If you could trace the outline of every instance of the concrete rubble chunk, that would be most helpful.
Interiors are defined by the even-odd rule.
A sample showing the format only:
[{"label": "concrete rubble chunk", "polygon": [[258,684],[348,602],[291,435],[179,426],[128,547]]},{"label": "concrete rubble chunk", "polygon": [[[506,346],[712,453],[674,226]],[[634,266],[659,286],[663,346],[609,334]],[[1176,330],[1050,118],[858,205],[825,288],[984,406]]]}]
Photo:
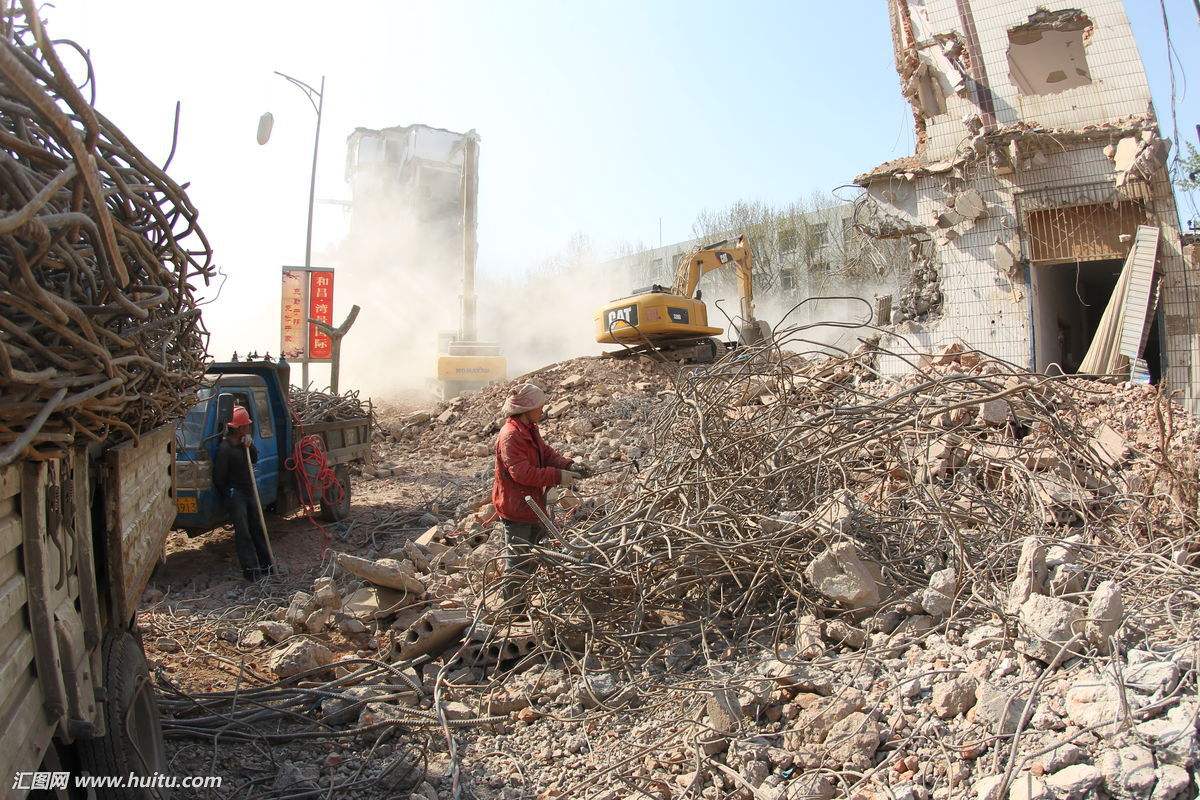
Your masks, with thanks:
[{"label": "concrete rubble chunk", "polygon": [[706,703],[707,725],[711,730],[701,734],[701,745],[707,755],[713,755],[724,751],[728,746],[729,736],[740,730],[745,713],[734,688],[722,687],[711,691]]},{"label": "concrete rubble chunk", "polygon": [[973,788],[976,800],[1003,800],[1001,792],[1004,776],[1000,775],[985,776],[979,779],[974,783]]},{"label": "concrete rubble chunk", "polygon": [[1101,463],[1110,468],[1117,466],[1126,456],[1129,451],[1129,445],[1124,435],[1120,433],[1107,424],[1102,424],[1096,429],[1091,442],[1091,449],[1093,453]]},{"label": "concrete rubble chunk", "polygon": [[869,567],[867,561],[859,556],[855,547],[849,542],[839,542],[810,562],[805,571],[806,579],[816,590],[829,599],[851,609],[873,608],[880,603],[880,591],[873,572]]},{"label": "concrete rubble chunk", "polygon": [[1036,537],[1030,536],[1023,540],[1017,567],[1017,575],[1010,588],[1004,610],[1010,614],[1018,614],[1022,606],[1030,595],[1044,593],[1047,574],[1045,559],[1045,550]]},{"label": "concrete rubble chunk", "polygon": [[1086,670],[1076,675],[1067,690],[1064,700],[1064,708],[1068,718],[1077,725],[1090,728],[1095,728],[1118,722],[1122,717],[1122,709],[1120,691],[1108,670],[1099,673],[1094,670]]},{"label": "concrete rubble chunk", "polygon": [[1196,723],[1197,709],[1194,702],[1185,702],[1173,708],[1163,717],[1146,721],[1136,725],[1135,729],[1139,737],[1153,748],[1159,764],[1172,764],[1187,768],[1193,767],[1198,761],[1198,744]]},{"label": "concrete rubble chunk", "polygon": [[928,586],[921,594],[921,605],[930,616],[937,618],[945,617],[950,613],[957,588],[957,574],[953,566],[932,573]]},{"label": "concrete rubble chunk", "polygon": [[1138,745],[1131,745],[1117,750],[1107,750],[1100,756],[1097,765],[1104,777],[1105,788],[1110,796],[1119,800],[1136,800],[1149,797],[1158,778],[1153,755],[1149,749]]},{"label": "concrete rubble chunk", "polygon": [[1183,795],[1190,785],[1192,777],[1188,770],[1173,764],[1163,764],[1158,769],[1158,778],[1151,796],[1151,800],[1173,800]]},{"label": "concrete rubble chunk", "polygon": [[825,738],[824,745],[827,759],[833,764],[845,765],[858,769],[865,769],[871,766],[873,757],[880,744],[882,729],[879,723],[860,711],[855,711],[833,724]]},{"label": "concrete rubble chunk", "polygon": [[366,622],[388,617],[414,604],[414,599],[407,593],[375,586],[369,586],[358,590],[344,598],[341,612]]},{"label": "concrete rubble chunk", "polygon": [[1047,774],[1057,772],[1066,767],[1082,763],[1087,760],[1087,753],[1084,749],[1069,742],[1064,742],[1050,751],[1039,756],[1035,762],[1041,765],[1043,773]]},{"label": "concrete rubble chunk", "polygon": [[961,675],[951,680],[943,681],[934,686],[932,694],[932,707],[935,714],[942,719],[950,719],[961,715],[975,705],[977,680],[969,675]]},{"label": "concrete rubble chunk", "polygon": [[1018,726],[1026,701],[1026,696],[999,688],[987,681],[980,681],[976,688],[976,704],[973,710],[976,720],[985,725],[997,736],[1006,736],[1014,733]]},{"label": "concrete rubble chunk", "polygon": [[1012,412],[1008,402],[1002,399],[993,399],[980,404],[978,409],[977,418],[980,423],[991,426],[1001,426],[1007,423],[1011,416]]},{"label": "concrete rubble chunk", "polygon": [[1008,800],[1053,800],[1054,796],[1042,779],[1028,772],[1020,772],[1013,775],[1009,788]]},{"label": "concrete rubble chunk", "polygon": [[329,665],[333,660],[333,655],[327,647],[311,639],[302,638],[293,641],[273,651],[268,657],[268,667],[281,679]]},{"label": "concrete rubble chunk", "polygon": [[377,586],[403,591],[419,596],[425,593],[425,585],[419,580],[397,560],[386,558],[374,561],[343,553],[337,555],[337,564],[349,572]]},{"label": "concrete rubble chunk", "polygon": [[[1017,650],[1046,664],[1052,663],[1064,647],[1078,634],[1083,633],[1084,611],[1081,607],[1060,598],[1054,598],[1036,594],[1030,596],[1021,607],[1019,617],[1019,637],[1015,644]],[[1059,660],[1059,664],[1082,651],[1076,643]]]},{"label": "concrete rubble chunk", "polygon": [[313,608],[313,596],[303,591],[298,591],[293,595],[285,616],[285,621],[298,631],[303,629],[306,621]]},{"label": "concrete rubble chunk", "polygon": [[1087,623],[1085,629],[1088,640],[1102,653],[1109,653],[1110,639],[1115,636],[1123,621],[1124,611],[1120,590],[1115,581],[1107,580],[1098,584],[1089,602],[1087,613]]},{"label": "concrete rubble chunk", "polygon": [[1090,764],[1074,764],[1063,768],[1048,776],[1045,782],[1047,786],[1059,800],[1084,800],[1103,781],[1103,775],[1098,768]]},{"label": "concrete rubble chunk", "polygon": [[573,389],[580,386],[585,383],[586,379],[584,375],[580,373],[575,373],[564,379],[560,384],[563,389]]},{"label": "concrete rubble chunk", "polygon": [[283,641],[295,634],[295,630],[291,625],[275,621],[266,620],[258,622],[257,627],[272,643],[278,643]]},{"label": "concrete rubble chunk", "polygon": [[431,609],[414,622],[408,629],[397,635],[398,655],[401,660],[409,660],[425,654],[440,652],[457,640],[473,620],[473,616],[465,609]]}]

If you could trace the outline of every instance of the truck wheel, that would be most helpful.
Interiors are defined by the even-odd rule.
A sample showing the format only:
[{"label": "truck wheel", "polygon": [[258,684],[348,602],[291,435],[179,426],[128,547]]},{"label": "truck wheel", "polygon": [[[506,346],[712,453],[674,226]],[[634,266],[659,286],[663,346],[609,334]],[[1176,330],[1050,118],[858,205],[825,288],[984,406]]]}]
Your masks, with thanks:
[{"label": "truck wheel", "polygon": [[348,468],[344,463],[334,466],[334,473],[337,485],[341,491],[332,486],[323,494],[320,503],[320,519],[331,522],[341,521],[349,515],[351,503],[351,482]]},{"label": "truck wheel", "polygon": [[[76,746],[81,768],[89,774],[99,776],[150,776],[167,771],[160,719],[144,653],[139,641],[126,629],[106,637],[103,660],[106,709],[107,736],[79,741]],[[95,788],[97,800],[162,800],[168,796],[167,790],[160,788],[117,788]]]}]

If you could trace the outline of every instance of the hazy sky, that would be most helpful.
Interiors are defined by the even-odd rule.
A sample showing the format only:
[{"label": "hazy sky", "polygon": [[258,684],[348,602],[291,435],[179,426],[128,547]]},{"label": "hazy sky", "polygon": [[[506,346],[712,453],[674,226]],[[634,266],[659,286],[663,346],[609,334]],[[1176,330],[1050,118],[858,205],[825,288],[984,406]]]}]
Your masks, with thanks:
[{"label": "hazy sky", "polygon": [[[228,280],[222,299],[206,311],[217,356],[233,348],[278,350],[279,265],[302,262],[314,113],[299,91],[271,72],[278,69],[315,84],[325,74],[327,96],[318,173],[318,198],[347,198],[343,174],[346,135],[356,126],[379,127],[420,122],[461,131],[474,127],[481,133],[480,269],[517,272],[560,248],[572,233],[582,230],[602,246],[628,240],[657,244],[660,217],[665,241],[685,239],[698,212],[747,198],[784,203],[816,189],[831,190],[879,162],[912,152],[912,120],[898,90],[884,0],[716,2],[711,0],[435,2],[178,2],[174,0],[59,0],[44,12],[52,35],[73,38],[91,51],[98,78],[97,106],[160,164],[169,149],[174,102],[182,99],[182,129],[171,174],[189,187]],[[1159,5],[1153,0],[1126,0],[1167,136],[1170,124],[1166,54]],[[1200,33],[1192,0],[1166,0],[1177,50],[1191,69],[1200,50]],[[336,240],[345,222],[342,208],[327,204],[317,207],[316,246]],[[1200,111],[1197,85],[1179,105],[1181,133],[1194,143]],[[265,109],[275,113],[275,135],[265,148],[255,144],[256,120]],[[338,319],[355,298],[338,296]]]}]

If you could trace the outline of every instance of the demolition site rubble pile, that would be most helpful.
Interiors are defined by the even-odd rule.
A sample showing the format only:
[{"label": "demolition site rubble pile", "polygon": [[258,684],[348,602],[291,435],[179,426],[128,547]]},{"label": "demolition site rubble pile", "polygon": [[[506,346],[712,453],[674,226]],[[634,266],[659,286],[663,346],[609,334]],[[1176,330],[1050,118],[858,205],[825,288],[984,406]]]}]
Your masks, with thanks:
[{"label": "demolition site rubble pile", "polygon": [[[889,380],[875,371],[881,352],[871,343],[843,356],[806,358],[783,350],[778,344],[744,349],[705,369],[663,370],[649,361],[620,365],[648,382],[635,406],[639,457],[611,445],[605,424],[575,429],[571,452],[610,462],[606,473],[581,483],[574,503],[556,499],[556,529],[523,589],[505,592],[503,537],[484,494],[460,506],[455,517],[378,551],[338,554],[314,585],[239,634],[240,647],[262,653],[262,685],[192,696],[167,686],[165,727],[170,736],[328,748],[273,766],[259,778],[283,797],[303,791],[422,798],[824,798],[1130,799],[1193,796],[1197,749],[1197,424],[1154,388],[1034,374],[958,347],[914,361],[911,375]],[[503,386],[408,423],[398,437],[416,453],[490,437]],[[616,396],[638,386],[606,362],[579,359],[541,372],[554,402]],[[603,404],[579,403],[604,420]]]},{"label": "demolition site rubble pile", "polygon": [[19,458],[53,458],[76,443],[134,438],[184,412],[202,375],[207,340],[193,282],[214,277],[210,248],[197,223],[197,212],[181,187],[133,145],[114,124],[96,111],[84,92],[96,93],[91,65],[84,48],[59,39],[56,43],[84,62],[76,77],[68,73],[31,5],[8,8],[0,56],[0,124],[6,153],[0,173],[0,196],[5,209],[0,221],[0,389],[6,401],[0,409],[0,467]]}]

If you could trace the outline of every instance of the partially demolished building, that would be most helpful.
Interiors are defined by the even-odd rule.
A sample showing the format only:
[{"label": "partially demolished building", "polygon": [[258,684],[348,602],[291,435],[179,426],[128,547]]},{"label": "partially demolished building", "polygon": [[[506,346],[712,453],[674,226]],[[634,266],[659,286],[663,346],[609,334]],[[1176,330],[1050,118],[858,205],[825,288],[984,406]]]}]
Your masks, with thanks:
[{"label": "partially demolished building", "polygon": [[1034,6],[1026,0],[888,0],[897,67],[904,95],[912,105],[917,141],[916,154],[881,165],[855,179],[866,191],[856,206],[856,225],[871,237],[904,240],[910,262],[900,299],[911,293],[924,313],[893,321],[894,349],[906,341],[926,353],[956,342],[1040,371],[1124,372],[1136,379],[1162,380],[1195,410],[1200,394],[1195,371],[1197,332],[1195,309],[1200,274],[1182,258],[1177,213],[1165,163],[1169,143],[1160,138],[1145,73],[1121,0],[1078,0]]}]

